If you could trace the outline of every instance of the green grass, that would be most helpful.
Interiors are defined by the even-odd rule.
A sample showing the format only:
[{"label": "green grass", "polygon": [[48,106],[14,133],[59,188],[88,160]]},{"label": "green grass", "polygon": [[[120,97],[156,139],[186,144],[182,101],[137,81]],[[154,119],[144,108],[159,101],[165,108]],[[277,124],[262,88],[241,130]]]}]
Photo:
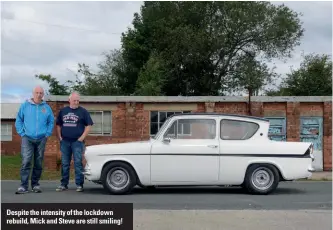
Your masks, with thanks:
[{"label": "green grass", "polygon": [[[21,157],[19,153],[18,154],[16,155],[9,156],[1,155],[1,180],[20,180]],[[41,180],[60,180],[61,178],[61,171],[53,170],[48,170],[44,169],[41,178]],[[74,174],[73,170],[71,170],[70,175],[70,179],[74,179]],[[33,166],[33,160],[32,162],[32,168]]]}]

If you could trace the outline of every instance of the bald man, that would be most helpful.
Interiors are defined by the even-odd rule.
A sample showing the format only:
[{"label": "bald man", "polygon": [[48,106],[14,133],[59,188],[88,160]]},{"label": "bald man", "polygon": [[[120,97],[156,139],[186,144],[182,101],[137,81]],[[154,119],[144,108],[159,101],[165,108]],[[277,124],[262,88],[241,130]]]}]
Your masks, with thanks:
[{"label": "bald man", "polygon": [[72,155],[73,154],[74,161],[75,175],[75,182],[77,187],[76,192],[83,192],[84,177],[82,173],[83,171],[82,155],[84,151],[85,147],[84,141],[89,132],[93,122],[90,115],[88,111],[79,105],[80,97],[79,93],[73,92],[69,97],[69,106],[64,107],[59,113],[56,121],[57,129],[57,134],[59,138],[60,142],[61,157],[62,165],[62,174],[61,183],[56,189],[56,191],[63,191],[68,189],[70,164]]},{"label": "bald man", "polygon": [[33,192],[40,193],[41,191],[39,182],[42,172],[42,165],[46,143],[49,136],[51,137],[54,126],[54,118],[52,110],[48,104],[43,100],[44,94],[43,87],[37,86],[33,90],[33,97],[30,99],[25,101],[20,107],[16,118],[15,125],[17,133],[21,136],[21,151],[22,163],[20,172],[21,178],[21,185],[16,192],[16,194],[21,194],[28,193],[28,183],[31,167],[32,156],[34,156],[34,163],[31,180],[31,187]]}]

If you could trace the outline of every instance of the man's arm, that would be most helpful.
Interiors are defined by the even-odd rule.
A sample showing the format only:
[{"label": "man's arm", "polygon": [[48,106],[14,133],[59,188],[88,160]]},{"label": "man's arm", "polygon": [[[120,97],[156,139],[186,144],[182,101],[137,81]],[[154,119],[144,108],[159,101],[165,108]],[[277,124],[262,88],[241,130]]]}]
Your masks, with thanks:
[{"label": "man's arm", "polygon": [[48,106],[49,113],[47,126],[47,130],[46,137],[50,137],[52,134],[54,126],[54,119],[53,112],[51,108],[51,107]]},{"label": "man's arm", "polygon": [[22,137],[23,137],[25,133],[24,130],[24,105],[23,103],[20,107],[16,117],[15,126],[17,133]]},{"label": "man's arm", "polygon": [[89,133],[91,129],[91,127],[93,124],[92,118],[91,117],[88,111],[85,110],[84,121],[85,119],[85,129],[83,133],[79,139],[78,140],[82,142],[83,140],[84,142],[84,140]]},{"label": "man's arm", "polygon": [[62,120],[62,111],[59,111],[59,113],[56,120],[56,128],[57,136],[59,140],[62,140],[61,132]]},{"label": "man's arm", "polygon": [[61,140],[62,140],[61,132],[61,128],[58,124],[56,127],[57,135],[58,139]]},{"label": "man's arm", "polygon": [[87,125],[89,126],[86,126],[84,131],[80,138],[78,140],[82,142],[86,137],[89,133],[91,129],[91,125]]}]

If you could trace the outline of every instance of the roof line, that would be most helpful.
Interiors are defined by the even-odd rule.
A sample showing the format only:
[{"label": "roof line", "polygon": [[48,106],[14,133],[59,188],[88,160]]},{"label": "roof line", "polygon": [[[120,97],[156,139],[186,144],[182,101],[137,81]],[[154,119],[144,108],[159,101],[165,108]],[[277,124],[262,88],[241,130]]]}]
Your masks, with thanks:
[{"label": "roof line", "polygon": [[[248,102],[248,96],[88,96],[80,95],[80,102],[94,102],[105,103],[109,102],[118,103],[130,102],[147,103],[168,103],[172,102],[185,103],[212,102]],[[287,97],[277,96],[252,96],[251,99],[252,102],[327,102],[331,102],[333,97],[327,96],[291,96]],[[44,97],[47,101],[51,101],[68,102],[68,96],[60,95],[48,95]]]}]

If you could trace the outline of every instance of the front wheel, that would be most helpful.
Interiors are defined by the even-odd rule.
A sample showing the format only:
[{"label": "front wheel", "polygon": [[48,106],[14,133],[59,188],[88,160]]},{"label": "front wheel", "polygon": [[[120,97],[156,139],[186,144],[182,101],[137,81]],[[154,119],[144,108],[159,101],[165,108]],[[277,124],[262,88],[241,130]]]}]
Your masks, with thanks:
[{"label": "front wheel", "polygon": [[101,178],[104,189],[105,189],[110,193],[119,195],[126,194],[130,193],[136,184],[136,178],[134,170],[127,164],[120,162],[112,162],[105,167],[102,172],[102,178]]},{"label": "front wheel", "polygon": [[248,168],[246,174],[244,183],[244,187],[248,190],[247,191],[252,194],[267,195],[273,192],[277,187],[279,183],[279,174],[277,170],[274,166],[270,165],[253,165]]}]

